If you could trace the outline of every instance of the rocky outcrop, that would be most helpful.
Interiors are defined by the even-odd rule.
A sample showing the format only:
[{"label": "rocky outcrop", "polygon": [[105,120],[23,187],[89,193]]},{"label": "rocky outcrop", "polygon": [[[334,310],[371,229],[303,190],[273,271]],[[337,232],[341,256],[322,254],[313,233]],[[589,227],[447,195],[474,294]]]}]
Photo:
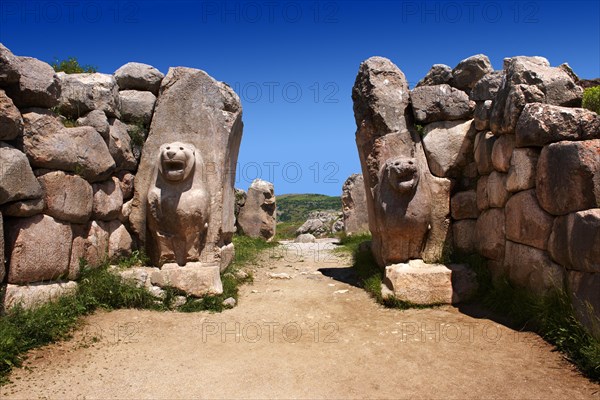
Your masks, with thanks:
[{"label": "rocky outcrop", "polygon": [[136,123],[141,123],[145,125],[149,125],[151,121],[156,100],[156,96],[152,92],[132,90],[123,90],[119,92],[121,108],[122,119],[127,122]]},{"label": "rocky outcrop", "polygon": [[50,281],[66,277],[68,273],[71,249],[72,235],[70,226],[46,215],[38,215],[28,218],[19,218],[7,224],[7,248],[10,259],[10,267],[8,273],[8,283],[15,284],[22,284],[31,282]]},{"label": "rocky outcrop", "polygon": [[519,56],[504,60],[505,79],[494,100],[490,121],[491,130],[496,134],[505,134],[514,133],[521,112],[527,103],[542,103],[561,106],[575,106],[580,105],[583,91],[575,82],[571,76],[561,68],[551,67],[546,59],[541,57],[527,57]]},{"label": "rocky outcrop", "polygon": [[368,211],[365,188],[364,182],[362,174],[353,174],[344,182],[342,189],[342,197],[341,195],[344,229],[347,235],[365,233],[369,233],[369,226]]},{"label": "rocky outcrop", "polygon": [[548,144],[565,140],[574,141],[594,139],[600,138],[600,116],[591,111],[579,108],[572,108],[536,103],[532,103],[525,106],[516,126],[516,143],[518,147],[535,146],[544,146]]},{"label": "rocky outcrop", "polygon": [[159,70],[147,64],[134,62],[130,62],[117,69],[114,74],[114,75],[120,91],[129,90],[148,91],[156,95],[157,95],[164,76]]},{"label": "rocky outcrop", "polygon": [[421,123],[428,123],[438,121],[463,120],[467,120],[471,118],[475,107],[475,103],[471,101],[466,93],[458,89],[452,87],[446,84],[417,87],[411,91],[410,96],[414,112],[414,116],[417,121]]},{"label": "rocky outcrop", "polygon": [[5,86],[6,93],[18,108],[22,109],[30,107],[39,107],[50,108],[56,106],[61,93],[61,89],[59,80],[52,67],[45,63],[34,58],[13,56],[5,47],[3,52],[3,60],[6,64],[2,69],[6,71],[10,78],[18,77],[15,81]]},{"label": "rocky outcrop", "polygon": [[0,89],[0,140],[12,140],[23,134],[23,120],[19,111],[11,99],[5,94],[4,90]]},{"label": "rocky outcrop", "polygon": [[539,202],[543,209],[553,215],[564,215],[568,213],[597,207],[600,203],[600,139],[586,141],[572,142],[564,141],[551,144],[543,148],[537,166],[536,192]]},{"label": "rocky outcrop", "polygon": [[482,54],[478,54],[467,58],[461,61],[452,71],[452,78],[451,85],[463,91],[470,91],[481,78],[493,71],[493,68],[488,57]]},{"label": "rocky outcrop", "polygon": [[259,179],[255,179],[248,189],[243,207],[241,207],[237,223],[243,234],[256,238],[262,238],[269,241],[274,238],[276,231],[276,198],[274,192],[274,187],[272,183]]},{"label": "rocky outcrop", "polygon": [[451,82],[452,76],[452,68],[444,64],[434,64],[422,80],[419,81],[415,87],[428,86],[432,86],[436,85],[447,84]]},{"label": "rocky outcrop", "polygon": [[[372,57],[361,64],[352,93],[357,130],[356,138],[365,184],[371,231],[373,237],[372,250],[380,267],[419,258],[432,262],[440,259],[449,234],[450,180],[438,178],[430,173],[422,143],[412,124],[409,104],[411,100],[418,121],[432,121],[450,114],[464,119],[463,109],[466,101],[466,112],[470,113],[469,96],[446,85],[434,86],[424,86],[414,89],[409,95],[407,83],[403,73],[389,60],[379,57]],[[449,102],[437,103],[435,97],[440,95]],[[455,107],[463,111],[454,113]]]},{"label": "rocky outcrop", "polygon": [[42,190],[32,171],[26,156],[18,150],[6,144],[0,142],[0,205],[3,204],[20,200],[37,199],[42,197]]},{"label": "rocky outcrop", "polygon": [[115,78],[111,75],[98,73],[90,73],[72,74],[58,73],[62,90],[61,93],[59,106],[62,114],[78,118],[94,110],[100,110],[105,112],[108,117],[120,117],[120,104],[118,88]]},{"label": "rocky outcrop", "polygon": [[57,117],[47,110],[35,109],[23,114],[25,126],[23,147],[32,165],[37,167],[62,170],[79,174],[87,180],[92,182],[104,180],[111,174],[115,167],[115,163],[106,144],[99,133],[94,128],[86,127],[65,128],[60,122]]},{"label": "rocky outcrop", "polygon": [[473,144],[476,132],[474,128],[472,119],[467,121],[452,121],[436,122],[426,125],[424,133],[423,145],[430,170],[436,177],[458,177],[462,175],[462,171],[473,157],[469,157],[473,152]]},{"label": "rocky outcrop", "polygon": [[310,212],[307,219],[296,231],[297,236],[309,233],[317,237],[324,237],[333,235],[344,230],[343,213],[339,211],[331,210],[327,210],[323,211],[316,211]]},{"label": "rocky outcrop", "polygon": [[39,176],[38,180],[43,189],[44,195],[44,212],[49,215],[57,219],[78,224],[85,223],[91,218],[93,202],[93,193],[92,186],[82,178],[76,175],[67,174],[61,171],[52,171]]}]

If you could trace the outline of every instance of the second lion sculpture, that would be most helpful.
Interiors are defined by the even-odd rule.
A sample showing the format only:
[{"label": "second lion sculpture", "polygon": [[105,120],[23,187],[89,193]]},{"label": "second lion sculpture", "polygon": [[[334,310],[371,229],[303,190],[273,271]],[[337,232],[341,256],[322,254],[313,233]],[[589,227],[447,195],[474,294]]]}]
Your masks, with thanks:
[{"label": "second lion sculpture", "polygon": [[183,267],[189,262],[200,261],[202,250],[206,241],[210,206],[210,197],[202,179],[202,161],[198,151],[192,144],[178,142],[161,145],[156,161],[154,177],[148,192],[147,201],[148,234],[152,240],[148,247],[148,253],[154,265],[161,266],[165,263],[174,262]]}]

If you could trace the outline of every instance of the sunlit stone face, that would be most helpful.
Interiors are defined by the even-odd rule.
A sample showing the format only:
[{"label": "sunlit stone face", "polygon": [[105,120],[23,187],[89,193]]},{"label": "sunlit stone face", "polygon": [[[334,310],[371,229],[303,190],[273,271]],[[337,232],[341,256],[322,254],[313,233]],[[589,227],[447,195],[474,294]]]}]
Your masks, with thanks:
[{"label": "sunlit stone face", "polygon": [[186,180],[191,174],[195,165],[195,147],[189,144],[178,142],[162,145],[159,152],[160,156],[159,169],[161,175],[167,180],[171,182],[180,182]]},{"label": "sunlit stone face", "polygon": [[388,176],[387,177],[390,184],[393,189],[401,193],[407,193],[415,189],[419,181],[419,177],[416,159],[404,157],[399,157],[388,160],[386,163],[385,169]]}]

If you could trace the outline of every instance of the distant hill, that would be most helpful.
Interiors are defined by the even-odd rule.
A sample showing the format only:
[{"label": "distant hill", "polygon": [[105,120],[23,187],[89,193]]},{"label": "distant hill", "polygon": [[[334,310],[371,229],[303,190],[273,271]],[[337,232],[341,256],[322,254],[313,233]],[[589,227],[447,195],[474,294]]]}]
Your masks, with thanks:
[{"label": "distant hill", "polygon": [[311,211],[324,210],[341,210],[342,206],[341,201],[341,197],[323,195],[319,194],[283,194],[276,197],[277,205],[278,222],[298,222],[302,223],[307,219],[308,215]]}]

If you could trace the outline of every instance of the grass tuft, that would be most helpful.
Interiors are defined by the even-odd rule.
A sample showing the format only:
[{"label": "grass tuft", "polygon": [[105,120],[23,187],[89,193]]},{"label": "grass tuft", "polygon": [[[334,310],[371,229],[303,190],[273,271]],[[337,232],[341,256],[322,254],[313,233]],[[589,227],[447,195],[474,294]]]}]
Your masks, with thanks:
[{"label": "grass tuft", "polygon": [[[12,368],[22,365],[26,352],[34,348],[68,338],[83,316],[88,315],[99,309],[113,310],[125,308],[146,309],[164,311],[173,309],[177,297],[184,294],[173,288],[164,288],[164,296],[160,300],[143,287],[137,287],[135,283],[124,279],[109,268],[109,262],[107,261],[98,267],[93,268],[83,263],[77,290],[73,295],[63,297],[33,309],[26,310],[19,306],[13,308],[0,315],[0,385],[7,383],[9,374]],[[241,273],[240,268],[248,264],[256,262],[261,251],[276,246],[276,243],[268,243],[260,239],[254,239],[243,237],[234,237],[233,241],[236,247],[236,257],[234,263],[222,274],[223,294],[216,296],[207,296],[201,299],[186,297],[186,303],[176,309],[183,312],[205,311],[220,312],[226,307],[222,304],[225,299],[232,297],[237,301],[239,285],[252,281],[252,275],[246,272]],[[131,256],[118,262],[120,269],[146,265],[148,260],[143,252],[134,252]]]}]

